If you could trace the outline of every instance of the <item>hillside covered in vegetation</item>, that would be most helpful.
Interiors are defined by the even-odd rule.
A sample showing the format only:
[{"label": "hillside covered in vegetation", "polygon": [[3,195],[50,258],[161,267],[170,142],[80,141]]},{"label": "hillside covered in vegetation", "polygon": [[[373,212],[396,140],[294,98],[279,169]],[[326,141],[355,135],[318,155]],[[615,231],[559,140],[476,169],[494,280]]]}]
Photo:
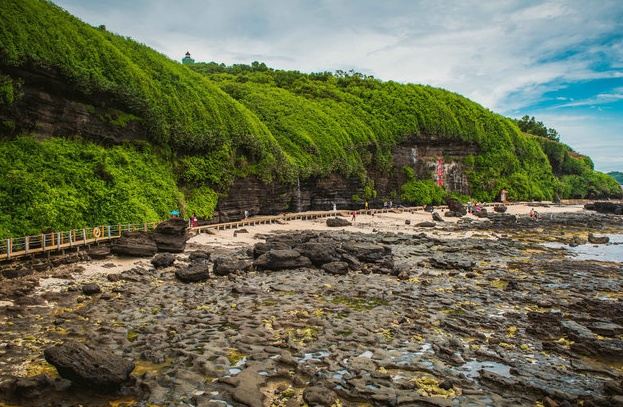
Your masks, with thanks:
[{"label": "hillside covered in vegetation", "polygon": [[[266,183],[288,183],[333,174],[360,179],[370,197],[385,198],[375,193],[371,172],[383,174],[392,170],[392,149],[408,140],[433,143],[458,142],[473,146],[475,153],[462,158],[473,198],[492,201],[503,187],[513,200],[552,199],[557,193],[562,197],[595,197],[621,194],[621,190],[612,178],[594,171],[590,159],[553,140],[522,132],[515,122],[454,93],[427,86],[382,81],[352,72],[306,74],[298,72],[273,70],[260,63],[230,66],[214,63],[182,65],[137,42],[84,23],[53,4],[40,0],[5,0],[0,6],[0,237],[97,224],[137,222],[161,219],[174,207],[208,218],[236,179],[253,175]],[[87,110],[122,133],[133,125],[144,129],[144,139],[113,143],[80,134],[54,134],[43,139],[19,116],[29,79],[22,72],[34,72],[62,83],[82,103],[89,103]],[[422,203],[429,190],[440,200],[443,194],[431,187],[431,178],[418,178],[410,173],[406,184],[393,193],[407,203]]]}]

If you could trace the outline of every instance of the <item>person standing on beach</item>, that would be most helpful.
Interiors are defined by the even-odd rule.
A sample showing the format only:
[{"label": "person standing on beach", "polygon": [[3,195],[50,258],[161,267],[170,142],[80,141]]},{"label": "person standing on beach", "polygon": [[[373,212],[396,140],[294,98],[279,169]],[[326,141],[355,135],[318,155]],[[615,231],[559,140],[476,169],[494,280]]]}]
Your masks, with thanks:
[{"label": "person standing on beach", "polygon": [[351,212],[352,217],[351,221],[354,222],[356,221],[356,216],[357,212],[356,211],[352,211],[352,214]]},{"label": "person standing on beach", "polygon": [[366,211],[369,209],[368,201],[366,200],[364,204],[364,207]]},{"label": "person standing on beach", "polygon": [[332,202],[332,208],[333,208],[332,210],[335,217],[337,217],[337,207],[335,202]]}]

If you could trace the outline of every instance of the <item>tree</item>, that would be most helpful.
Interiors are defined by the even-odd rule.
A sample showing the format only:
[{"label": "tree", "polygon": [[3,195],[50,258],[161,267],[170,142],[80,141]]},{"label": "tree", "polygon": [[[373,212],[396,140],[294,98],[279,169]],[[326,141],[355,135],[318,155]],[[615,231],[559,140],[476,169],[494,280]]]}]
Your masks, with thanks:
[{"label": "tree", "polygon": [[559,134],[555,129],[546,127],[541,121],[537,121],[534,116],[531,117],[526,115],[519,119],[513,119],[518,126],[523,132],[538,136],[543,137],[550,139],[554,141],[559,141]]}]

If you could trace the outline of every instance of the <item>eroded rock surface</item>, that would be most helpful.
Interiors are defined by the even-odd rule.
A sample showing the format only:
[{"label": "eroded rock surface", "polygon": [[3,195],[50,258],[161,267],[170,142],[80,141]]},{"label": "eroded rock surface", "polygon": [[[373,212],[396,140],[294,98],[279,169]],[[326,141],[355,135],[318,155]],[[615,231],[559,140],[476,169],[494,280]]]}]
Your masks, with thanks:
[{"label": "eroded rock surface", "polygon": [[[63,265],[2,280],[0,287],[0,401],[15,405],[108,405],[121,399],[142,404],[203,406],[224,405],[340,405],[354,407],[364,402],[377,406],[414,405],[453,406],[566,406],[613,406],[623,397],[621,359],[623,340],[623,263],[580,259],[570,256],[568,243],[576,236],[585,239],[590,231],[601,235],[623,233],[620,216],[581,213],[544,216],[537,222],[521,215],[512,221],[476,220],[438,223],[435,229],[421,229],[409,224],[409,233],[352,233],[341,230],[284,232],[262,235],[263,241],[252,246],[193,245],[191,253],[178,255],[173,268],[153,268],[147,259],[120,272],[114,268],[82,276],[79,266],[89,270],[89,263]],[[66,383],[43,359],[45,349],[67,342],[88,343],[90,352],[107,349],[113,357],[136,361],[131,375],[123,375],[129,367],[120,362],[116,393],[105,399]],[[85,297],[80,288],[88,282],[100,285],[103,294]],[[51,281],[65,281],[65,289],[54,291],[46,288]],[[264,270],[247,268],[254,261],[276,267]],[[198,275],[199,284],[187,283],[179,277]],[[560,242],[560,248],[545,247],[546,242]],[[616,240],[595,248],[615,247]]]}]

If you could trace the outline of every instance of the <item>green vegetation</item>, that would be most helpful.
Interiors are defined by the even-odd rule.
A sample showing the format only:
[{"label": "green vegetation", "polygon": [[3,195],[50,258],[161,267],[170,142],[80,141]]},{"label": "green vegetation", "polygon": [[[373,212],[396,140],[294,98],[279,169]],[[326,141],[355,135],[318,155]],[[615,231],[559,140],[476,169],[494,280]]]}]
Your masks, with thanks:
[{"label": "green vegetation", "polygon": [[609,175],[594,171],[594,165],[591,159],[575,152],[567,145],[540,137],[535,137],[540,143],[550,162],[554,173],[557,177],[557,193],[564,198],[584,198],[589,197],[594,198],[617,197],[621,197],[621,189],[616,180]]},{"label": "green vegetation", "polygon": [[437,185],[431,180],[417,180],[414,171],[411,167],[405,167],[404,170],[408,181],[402,185],[401,192],[401,198],[405,203],[420,205],[427,205],[431,204],[436,205],[443,203],[447,193],[443,188]]},{"label": "green vegetation", "polygon": [[43,231],[61,230],[102,224],[137,223],[160,220],[166,217],[169,211],[183,204],[183,195],[178,191],[171,167],[147,148],[141,151],[129,146],[106,148],[90,143],[56,138],[42,141],[27,137],[21,137],[14,140],[0,143],[0,205],[0,236],[19,236],[27,234],[37,234]]},{"label": "green vegetation", "polygon": [[519,119],[514,120],[520,129],[523,132],[542,137],[558,142],[560,137],[557,131],[553,128],[549,128],[544,125],[542,121],[537,121],[534,116],[531,117],[526,115]]},{"label": "green vegetation", "polygon": [[608,175],[615,179],[618,183],[623,185],[623,172],[615,171],[613,171],[606,174]]},{"label": "green vegetation", "polygon": [[[274,70],[261,63],[227,66],[215,63],[178,63],[135,41],[86,24],[51,3],[38,0],[7,0],[0,2],[0,72],[12,72],[11,68],[48,72],[59,77],[86,100],[105,101],[105,108],[93,108],[92,114],[122,130],[135,123],[145,128],[150,140],[137,146],[125,145],[107,148],[76,139],[52,139],[41,141],[25,136],[10,140],[6,136],[21,132],[12,119],[0,121],[0,171],[0,237],[105,223],[138,222],[160,219],[175,207],[208,218],[216,206],[219,193],[226,193],[236,178],[254,175],[262,180],[287,182],[334,173],[361,179],[362,189],[351,198],[359,202],[378,197],[371,174],[387,174],[392,170],[392,149],[403,141],[465,144],[478,153],[462,158],[474,199],[493,200],[504,187],[512,200],[596,196],[620,195],[611,178],[594,171],[589,159],[554,141],[558,134],[529,116],[515,122],[492,112],[457,94],[428,86],[381,81],[355,72],[314,73]],[[417,179],[411,171],[400,191],[387,191],[409,203],[439,203],[445,193],[429,179]],[[19,98],[20,80],[0,73],[0,113],[4,113]]]}]

